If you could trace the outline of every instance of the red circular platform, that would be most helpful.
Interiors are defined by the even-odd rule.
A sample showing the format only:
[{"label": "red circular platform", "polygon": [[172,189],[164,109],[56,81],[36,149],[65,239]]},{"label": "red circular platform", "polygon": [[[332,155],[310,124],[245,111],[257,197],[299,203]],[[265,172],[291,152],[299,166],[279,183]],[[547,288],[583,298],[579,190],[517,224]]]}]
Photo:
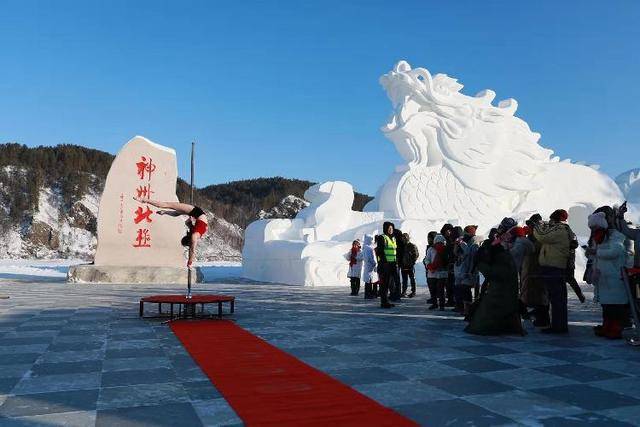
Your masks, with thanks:
[{"label": "red circular platform", "polygon": [[141,302],[160,303],[189,304],[202,304],[234,301],[235,297],[226,295],[204,294],[193,294],[191,299],[186,298],[186,295],[177,295],[155,295],[141,298]]},{"label": "red circular platform", "polygon": [[154,295],[141,298],[139,304],[139,313],[140,317],[144,317],[144,303],[158,304],[158,317],[162,317],[162,305],[167,303],[170,307],[169,314],[172,320],[174,317],[174,305],[178,304],[178,310],[177,314],[178,318],[191,317],[196,317],[195,305],[201,305],[201,315],[205,314],[204,306],[207,304],[218,304],[218,317],[222,318],[222,303],[229,303],[230,313],[233,314],[235,307],[235,297],[226,295],[206,294],[196,294],[189,298],[182,294],[178,295],[174,294],[166,295]]}]

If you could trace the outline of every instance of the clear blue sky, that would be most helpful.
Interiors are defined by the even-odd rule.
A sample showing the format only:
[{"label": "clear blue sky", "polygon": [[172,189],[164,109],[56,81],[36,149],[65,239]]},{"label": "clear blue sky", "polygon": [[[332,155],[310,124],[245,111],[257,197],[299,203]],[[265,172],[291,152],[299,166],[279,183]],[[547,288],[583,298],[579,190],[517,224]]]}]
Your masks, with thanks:
[{"label": "clear blue sky", "polygon": [[640,2],[636,0],[616,1],[403,1],[199,1],[0,1],[0,141],[34,145],[80,144],[114,153],[136,133],[178,150],[180,173],[186,178],[190,140],[197,141],[197,186],[253,177],[279,175],[317,181],[341,179],[353,183],[357,190],[373,194],[400,161],[392,145],[379,131],[392,109],[377,79],[400,59],[460,78],[468,95],[489,87],[497,92],[497,100],[512,97],[519,101],[518,115],[542,135],[542,144],[555,150],[560,157],[600,164],[611,176],[640,165],[640,86]]}]

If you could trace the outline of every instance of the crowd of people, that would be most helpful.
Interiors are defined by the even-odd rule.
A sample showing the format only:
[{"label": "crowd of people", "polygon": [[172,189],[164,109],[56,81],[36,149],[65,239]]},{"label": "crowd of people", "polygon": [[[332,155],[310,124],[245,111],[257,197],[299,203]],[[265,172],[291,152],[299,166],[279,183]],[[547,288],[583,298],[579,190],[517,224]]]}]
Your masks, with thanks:
[{"label": "crowd of people", "polygon": [[[448,307],[468,321],[465,331],[479,335],[524,334],[522,319],[531,319],[543,334],[568,334],[568,284],[581,302],[585,303],[585,297],[575,277],[576,251],[581,247],[568,222],[567,210],[557,209],[546,221],[537,213],[520,225],[514,218],[505,218],[483,239],[476,235],[477,225],[462,227],[446,224],[438,231],[428,232],[428,242],[422,262],[425,267],[428,292],[427,309],[445,311]],[[594,301],[602,305],[603,323],[593,328],[596,335],[612,339],[621,338],[623,328],[630,325],[629,293],[623,279],[624,268],[640,268],[640,229],[633,228],[625,221],[626,203],[618,208],[603,206],[587,218],[591,233],[588,242],[582,246],[588,261],[583,280],[594,286]],[[351,296],[359,295],[361,279],[365,282],[364,295],[366,299],[380,298],[380,308],[389,309],[403,298],[416,297],[415,263],[419,261],[419,251],[408,234],[398,229],[390,222],[384,222],[382,235],[365,235],[363,245],[356,239],[348,256]]]}]

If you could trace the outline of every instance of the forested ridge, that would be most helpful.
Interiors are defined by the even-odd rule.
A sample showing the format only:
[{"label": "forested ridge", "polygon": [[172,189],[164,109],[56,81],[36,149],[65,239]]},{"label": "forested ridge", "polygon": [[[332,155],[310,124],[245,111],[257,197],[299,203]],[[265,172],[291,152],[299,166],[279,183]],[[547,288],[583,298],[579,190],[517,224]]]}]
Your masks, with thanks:
[{"label": "forested ridge", "polygon": [[[50,187],[59,191],[63,202],[61,209],[66,210],[90,191],[100,194],[114,156],[109,153],[77,145],[65,144],[54,146],[41,146],[32,148],[16,143],[0,144],[0,184],[4,189],[5,200],[1,200],[7,215],[3,215],[3,222],[18,223],[27,219],[36,212],[38,205],[38,196],[42,186]],[[304,193],[313,183],[309,181],[279,177],[257,178],[212,185],[195,190],[195,203],[232,223],[244,228],[257,217],[259,211],[273,209],[285,196],[292,195],[302,198]],[[177,188],[177,195],[180,200],[189,201],[190,191],[188,183],[179,178]],[[356,193],[354,209],[361,210],[371,197]]]}]

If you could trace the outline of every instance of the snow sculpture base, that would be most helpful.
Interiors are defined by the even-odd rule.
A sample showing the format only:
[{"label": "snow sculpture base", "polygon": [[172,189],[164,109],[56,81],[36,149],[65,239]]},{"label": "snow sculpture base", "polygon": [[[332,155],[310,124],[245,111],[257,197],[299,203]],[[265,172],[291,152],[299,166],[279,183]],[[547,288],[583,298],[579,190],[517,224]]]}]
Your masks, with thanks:
[{"label": "snow sculpture base", "polygon": [[[182,268],[170,267],[147,267],[113,266],[79,265],[69,267],[67,280],[70,283],[113,284],[153,284],[184,285],[186,290],[188,276],[188,272],[186,267]],[[192,283],[203,283],[203,275],[200,268],[196,268],[192,275]]]},{"label": "snow sculpture base", "polygon": [[[244,276],[255,280],[319,286],[347,284],[347,254],[354,239],[362,239],[365,234],[380,234],[383,221],[391,221],[404,232],[408,232],[420,251],[420,259],[424,256],[427,232],[439,230],[444,223],[463,226],[478,225],[480,234],[486,233],[504,217],[511,216],[522,222],[536,212],[547,218],[555,209],[563,208],[569,212],[569,223],[578,236],[588,235],[587,216],[599,206],[620,203],[623,195],[613,180],[592,166],[563,161],[538,144],[540,135],[531,131],[527,123],[515,116],[518,104],[514,99],[502,100],[494,107],[495,92],[487,89],[472,97],[461,93],[462,85],[445,74],[432,75],[424,68],[413,69],[404,61],[400,61],[393,69],[379,79],[393,105],[393,115],[381,131],[391,140],[406,163],[398,166],[363,212],[352,212],[353,190],[346,182],[328,182],[311,187],[304,196],[311,204],[291,220],[256,221],[246,229],[243,253]],[[415,271],[420,282],[424,276],[422,265],[418,263]]]}]

